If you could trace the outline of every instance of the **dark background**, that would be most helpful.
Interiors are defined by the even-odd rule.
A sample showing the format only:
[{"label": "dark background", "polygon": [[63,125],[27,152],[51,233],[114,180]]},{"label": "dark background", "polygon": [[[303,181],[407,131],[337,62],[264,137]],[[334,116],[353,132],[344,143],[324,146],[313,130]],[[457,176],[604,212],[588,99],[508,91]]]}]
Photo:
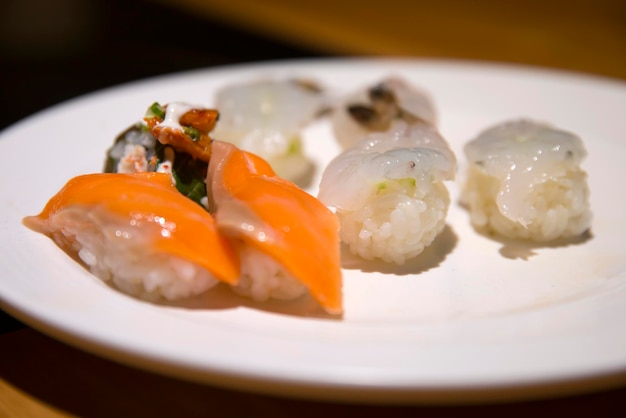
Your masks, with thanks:
[{"label": "dark background", "polygon": [[[0,93],[1,99],[0,130],[31,114],[71,98],[114,85],[157,75],[205,67],[279,59],[319,57],[315,52],[284,44],[179,10],[152,1],[142,0],[3,0],[0,9]],[[0,310],[0,332],[21,328],[22,324]]]},{"label": "dark background", "polygon": [[315,57],[315,53],[247,32],[152,1],[142,0],[3,0],[0,9],[0,91],[2,99],[0,129],[37,111],[78,95],[121,83],[156,75],[218,65],[290,58]]}]

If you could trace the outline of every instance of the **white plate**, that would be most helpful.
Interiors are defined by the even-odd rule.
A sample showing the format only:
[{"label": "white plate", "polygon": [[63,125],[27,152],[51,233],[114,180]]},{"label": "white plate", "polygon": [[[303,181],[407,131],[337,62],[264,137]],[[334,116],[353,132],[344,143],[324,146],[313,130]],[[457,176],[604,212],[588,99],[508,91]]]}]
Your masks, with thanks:
[{"label": "white plate", "polygon": [[[619,82],[564,73],[446,61],[376,60],[317,60],[228,67],[174,75],[128,84],[73,100],[23,120],[2,133],[0,177],[1,186],[0,301],[4,309],[34,327],[81,348],[127,364],[186,379],[228,387],[289,396],[367,402],[401,402],[512,399],[588,390],[624,381],[626,370],[626,251],[626,208],[621,181],[626,175],[623,152],[626,86]],[[441,130],[457,153],[463,170],[462,144],[486,126],[520,116],[544,120],[582,135],[590,155],[583,165],[589,174],[594,221],[592,239],[565,247],[526,248],[509,246],[476,234],[469,225],[467,214],[453,202],[443,236],[416,262],[395,270],[347,258],[345,265],[345,316],[340,321],[317,316],[309,304],[256,306],[218,290],[205,299],[207,305],[161,306],[140,302],[108,288],[67,257],[50,240],[21,226],[23,216],[38,213],[46,202],[71,176],[101,170],[105,150],[120,131],[141,118],[149,103],[181,100],[211,105],[216,87],[264,76],[280,77],[303,76],[316,79],[338,95],[393,73],[404,77],[431,93],[440,114]],[[337,150],[325,120],[307,129],[307,149],[321,168]],[[458,183],[450,183],[453,200],[458,196]]]}]

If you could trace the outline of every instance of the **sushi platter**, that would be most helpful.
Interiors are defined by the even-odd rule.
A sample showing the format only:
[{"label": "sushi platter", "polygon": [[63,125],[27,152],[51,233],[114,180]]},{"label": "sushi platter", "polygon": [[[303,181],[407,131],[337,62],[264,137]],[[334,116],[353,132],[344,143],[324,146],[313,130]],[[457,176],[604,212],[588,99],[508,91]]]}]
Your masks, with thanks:
[{"label": "sushi platter", "polygon": [[[275,62],[204,69],[136,81],[73,99],[31,116],[0,132],[0,150],[5,156],[1,171],[0,307],[32,327],[79,348],[128,365],[187,380],[249,391],[314,399],[368,402],[408,402],[530,398],[606,387],[626,380],[626,246],[626,199],[618,183],[626,174],[623,157],[626,84],[615,80],[530,67],[447,60],[387,59],[329,59]],[[123,164],[161,162],[169,154],[153,146],[121,152],[131,137],[133,147],[169,129],[167,142],[184,129],[169,117],[178,105],[178,116],[224,109],[220,118],[210,113],[210,129],[184,130],[198,148],[208,136],[227,139],[241,148],[219,141],[211,154],[204,149],[199,153],[202,193],[191,203],[173,196],[151,202],[148,195],[136,199],[163,225],[158,206],[169,205],[169,217],[184,207],[216,224],[219,234],[208,251],[169,249],[167,254],[197,260],[206,252],[220,252],[221,273],[205,267],[220,280],[202,278],[203,283],[156,294],[162,279],[128,284],[114,268],[161,270],[162,252],[144,259],[142,253],[165,247],[150,240],[124,247],[134,232],[117,226],[106,233],[110,213],[62,214],[97,235],[97,243],[110,236],[116,247],[104,254],[74,248],[75,229],[63,225],[53,231],[44,216],[85,197],[69,197],[68,180],[88,175],[120,177]],[[289,126],[286,159],[258,147],[242,134],[241,116],[228,113],[266,91],[260,86],[223,93],[225,88],[262,80],[300,80],[297,92],[280,84],[280,98],[270,105],[284,124],[295,121],[294,108],[308,112],[297,136]],[[378,129],[384,121],[395,143],[409,143],[410,157],[378,133],[367,134],[352,126],[339,134],[336,123],[346,123],[346,116],[333,116],[332,105],[353,96],[372,101],[372,107],[350,105],[348,114]],[[366,231],[361,217],[388,204],[399,189],[408,209],[384,227],[394,232]],[[262,274],[277,262],[299,282],[282,281],[268,291]],[[113,200],[131,185],[114,185],[94,189],[89,199]],[[493,135],[516,133],[505,147],[493,146]],[[90,260],[108,258],[116,266],[103,273]],[[287,188],[297,194],[268,201],[264,199]],[[527,141],[538,132],[546,139],[538,148]],[[256,116],[248,118],[253,127],[268,121]],[[270,264],[249,248],[271,254]],[[52,206],[45,206],[61,189],[66,191]],[[189,222],[197,239],[204,227]],[[532,223],[541,216],[551,221],[535,227]],[[406,190],[430,190],[417,197]],[[564,180],[534,187],[558,176]],[[350,143],[355,134],[367,142]],[[366,189],[378,196],[373,204]],[[159,233],[176,234],[172,227]]]}]

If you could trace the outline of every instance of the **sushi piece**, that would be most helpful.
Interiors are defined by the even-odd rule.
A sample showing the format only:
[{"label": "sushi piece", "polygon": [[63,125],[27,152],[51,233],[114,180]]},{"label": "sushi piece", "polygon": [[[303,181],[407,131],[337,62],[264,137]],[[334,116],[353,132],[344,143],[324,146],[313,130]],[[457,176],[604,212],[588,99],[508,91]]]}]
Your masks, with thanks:
[{"label": "sushi piece", "polygon": [[592,217],[589,201],[589,191],[586,172],[579,167],[587,153],[580,137],[547,124],[525,119],[504,122],[488,128],[467,144],[464,149],[469,165],[467,176],[461,198],[469,210],[471,222],[476,229],[510,238],[518,238],[542,242],[579,236],[590,228]]},{"label": "sushi piece", "polygon": [[107,173],[129,173],[155,171],[156,167],[150,165],[150,161],[154,161],[154,157],[157,153],[156,148],[158,143],[155,138],[143,124],[139,123],[135,123],[117,136],[112,146],[107,150],[105,163],[103,171]]},{"label": "sushi piece", "polygon": [[342,295],[342,275],[340,267],[340,252],[337,220],[333,213],[314,197],[292,183],[277,176],[267,162],[254,154],[243,151],[232,144],[215,140],[207,180],[209,186],[210,206],[220,232],[230,238],[237,249],[242,260],[240,281],[234,287],[235,292],[258,301],[263,301],[272,298],[286,300],[298,298],[308,291],[329,314],[340,314],[343,308]]},{"label": "sushi piece", "polygon": [[107,151],[104,172],[109,173],[125,173],[162,172],[170,174],[179,192],[207,208],[206,187],[206,175],[208,162],[210,155],[211,132],[219,115],[216,110],[195,106],[182,102],[175,102],[164,105],[155,102],[147,110],[144,121],[136,123],[119,135]]},{"label": "sushi piece", "polygon": [[323,173],[319,188],[319,199],[328,206],[334,208],[340,223],[340,237],[352,253],[369,260],[380,259],[400,265],[420,254],[444,228],[450,201],[449,193],[443,181],[454,179],[456,172],[456,158],[446,142],[433,126],[422,123],[407,124],[403,121],[395,121],[387,132],[371,133],[355,146],[345,151],[331,161]]},{"label": "sushi piece", "polygon": [[257,154],[268,162],[279,176],[294,182],[301,184],[312,168],[312,164],[303,151],[302,131],[326,108],[326,98],[319,88],[312,83],[299,80],[263,80],[226,86],[218,91],[215,100],[215,105],[221,114],[213,134],[214,138],[223,141],[229,142],[244,150]]},{"label": "sushi piece", "polygon": [[347,96],[333,111],[331,121],[334,133],[340,145],[344,150],[353,146],[366,135],[373,132],[383,132],[390,129],[393,121],[402,120],[408,123],[423,122],[435,126],[437,125],[437,116],[432,101],[427,94],[400,77],[392,76],[383,79],[375,85],[355,91]]},{"label": "sushi piece", "polygon": [[154,301],[160,299],[175,300],[203,293],[220,282],[235,284],[239,276],[239,259],[227,240],[219,236],[212,216],[199,205],[178,192],[166,173],[124,174],[98,173],[78,176],[70,180],[45,206],[40,215],[24,217],[23,224],[34,231],[47,235],[62,249],[78,261],[99,278],[126,293],[139,298]]}]

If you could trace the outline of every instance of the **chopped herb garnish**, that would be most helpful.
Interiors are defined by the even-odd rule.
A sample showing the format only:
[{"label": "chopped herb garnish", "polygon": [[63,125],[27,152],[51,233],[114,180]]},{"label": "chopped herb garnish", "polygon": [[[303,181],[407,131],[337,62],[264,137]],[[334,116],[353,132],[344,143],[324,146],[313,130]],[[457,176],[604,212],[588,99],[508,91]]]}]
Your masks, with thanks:
[{"label": "chopped herb garnish", "polygon": [[292,155],[299,154],[301,151],[301,145],[300,141],[298,137],[294,137],[290,142],[289,144],[287,154]]},{"label": "chopped herb garnish", "polygon": [[200,137],[200,133],[198,129],[189,126],[185,126],[183,129],[185,135],[189,136],[193,141],[197,141]]},{"label": "chopped herb garnish", "polygon": [[415,178],[408,177],[408,178],[381,181],[376,185],[377,193],[391,193],[396,192],[402,189],[411,189],[415,188],[417,183]]},{"label": "chopped herb garnish", "polygon": [[148,109],[145,116],[147,118],[151,118],[156,117],[159,119],[163,120],[165,117],[165,110],[158,102],[154,102]]},{"label": "chopped herb garnish", "polygon": [[191,179],[190,183],[184,183],[175,170],[172,170],[172,175],[174,178],[176,183],[176,187],[179,192],[194,201],[203,206],[202,199],[207,196],[206,185],[204,182],[199,180],[195,178]]}]

